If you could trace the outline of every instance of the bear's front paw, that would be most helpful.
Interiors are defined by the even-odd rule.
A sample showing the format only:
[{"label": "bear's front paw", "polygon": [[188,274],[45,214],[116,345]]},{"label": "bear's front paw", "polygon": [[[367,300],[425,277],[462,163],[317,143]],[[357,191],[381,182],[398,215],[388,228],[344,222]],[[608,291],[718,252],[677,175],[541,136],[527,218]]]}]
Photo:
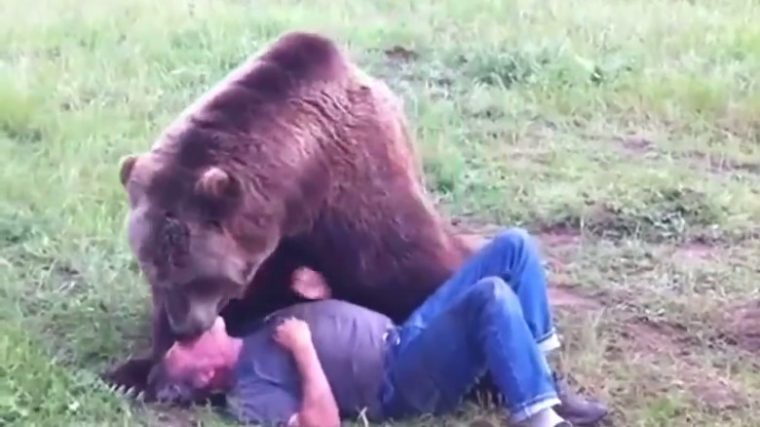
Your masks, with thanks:
[{"label": "bear's front paw", "polygon": [[134,358],[130,359],[118,367],[103,374],[102,378],[106,383],[117,391],[130,396],[141,396],[144,400],[149,398],[147,391],[149,374],[154,364],[153,359],[148,357]]}]

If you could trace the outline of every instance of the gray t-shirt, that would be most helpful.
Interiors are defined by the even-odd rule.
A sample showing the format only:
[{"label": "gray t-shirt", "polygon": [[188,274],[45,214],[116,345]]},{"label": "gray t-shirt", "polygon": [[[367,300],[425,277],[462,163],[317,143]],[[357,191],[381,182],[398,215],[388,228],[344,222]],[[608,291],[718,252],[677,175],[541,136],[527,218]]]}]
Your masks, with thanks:
[{"label": "gray t-shirt", "polygon": [[347,302],[335,300],[324,300],[299,304],[278,311],[271,315],[263,325],[245,337],[235,374],[237,384],[227,396],[228,412],[241,422],[268,425],[285,425],[290,417],[299,411],[301,402],[300,376],[292,356],[273,340],[273,332],[280,319],[291,316],[301,319],[309,325],[319,360],[329,382],[342,416],[353,417],[363,411],[371,419],[380,415],[380,389],[382,385],[386,347],[386,333],[393,328],[392,321],[384,315]]}]

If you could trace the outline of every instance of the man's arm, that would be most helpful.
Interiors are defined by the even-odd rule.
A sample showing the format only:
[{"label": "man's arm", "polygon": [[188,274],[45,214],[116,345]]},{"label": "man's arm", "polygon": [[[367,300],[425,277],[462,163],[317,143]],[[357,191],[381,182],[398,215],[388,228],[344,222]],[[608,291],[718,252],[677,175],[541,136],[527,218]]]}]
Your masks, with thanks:
[{"label": "man's arm", "polygon": [[306,427],[338,427],[340,423],[339,410],[328,381],[318,358],[316,350],[311,339],[311,335],[307,324],[300,320],[291,318],[284,321],[277,329],[275,335],[276,341],[290,351],[293,356],[301,377],[302,399],[300,411],[292,417],[289,423],[291,426]]}]

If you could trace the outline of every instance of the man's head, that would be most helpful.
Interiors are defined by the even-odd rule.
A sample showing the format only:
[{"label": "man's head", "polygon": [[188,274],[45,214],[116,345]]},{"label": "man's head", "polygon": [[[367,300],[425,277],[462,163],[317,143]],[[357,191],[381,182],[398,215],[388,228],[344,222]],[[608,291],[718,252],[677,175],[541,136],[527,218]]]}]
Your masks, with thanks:
[{"label": "man's head", "polygon": [[233,371],[239,356],[241,343],[239,339],[231,337],[227,334],[224,322],[221,317],[217,317],[212,327],[193,341],[181,343],[175,343],[152,371],[149,377],[149,388],[156,393],[156,398],[161,401],[170,401],[180,403],[191,403],[204,400],[216,393],[224,393],[234,384]]},{"label": "man's head", "polygon": [[126,157],[121,163],[120,179],[128,194],[130,208],[128,222],[129,243],[158,300],[162,303],[172,330],[178,337],[187,339],[195,337],[211,327],[215,318],[230,299],[238,298],[242,295],[261,264],[275,249],[279,241],[279,225],[273,220],[276,216],[263,208],[249,206],[253,200],[235,175],[221,167],[192,159],[180,162],[182,155],[170,156],[152,152],[143,155]]}]

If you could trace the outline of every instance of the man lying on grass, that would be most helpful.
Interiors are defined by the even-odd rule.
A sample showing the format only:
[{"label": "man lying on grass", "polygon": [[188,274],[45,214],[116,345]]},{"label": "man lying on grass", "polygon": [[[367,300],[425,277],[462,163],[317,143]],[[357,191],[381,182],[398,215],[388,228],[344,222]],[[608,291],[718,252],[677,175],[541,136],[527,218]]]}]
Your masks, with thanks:
[{"label": "man lying on grass", "polygon": [[212,392],[226,393],[226,408],[233,417],[245,423],[328,427],[340,425],[339,416],[354,418],[362,412],[371,420],[401,419],[426,414],[442,414],[453,410],[473,385],[487,370],[505,399],[511,423],[519,426],[552,427],[595,424],[608,413],[605,406],[570,392],[566,383],[550,370],[545,354],[559,347],[548,300],[545,274],[537,251],[530,237],[522,230],[507,230],[485,246],[418,308],[402,325],[396,326],[383,315],[349,303],[331,299],[298,304],[276,312],[242,340],[228,336],[221,318],[208,333],[191,343],[175,345],[151,375],[150,383],[158,392],[158,399],[182,396],[192,401]]}]

